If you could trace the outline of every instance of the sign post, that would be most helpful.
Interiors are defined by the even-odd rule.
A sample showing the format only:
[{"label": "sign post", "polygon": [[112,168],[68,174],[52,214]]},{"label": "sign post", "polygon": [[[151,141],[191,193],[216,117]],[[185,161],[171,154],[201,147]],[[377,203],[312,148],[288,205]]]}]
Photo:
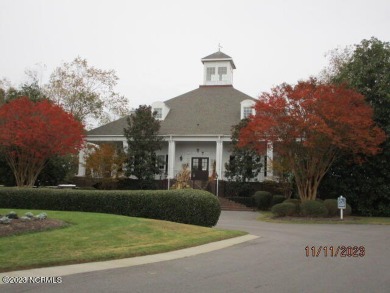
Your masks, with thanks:
[{"label": "sign post", "polygon": [[342,196],[338,197],[337,201],[338,205],[338,207],[340,210],[340,219],[343,220],[343,211],[346,207],[346,198],[341,195]]},{"label": "sign post", "polygon": [[216,196],[219,197],[219,181],[218,174],[216,174]]}]

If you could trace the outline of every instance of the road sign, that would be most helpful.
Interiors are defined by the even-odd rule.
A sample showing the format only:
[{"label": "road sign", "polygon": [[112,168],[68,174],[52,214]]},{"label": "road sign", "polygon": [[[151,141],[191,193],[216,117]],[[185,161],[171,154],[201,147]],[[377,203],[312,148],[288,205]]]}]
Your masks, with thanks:
[{"label": "road sign", "polygon": [[338,204],[338,208],[341,209],[345,209],[346,207],[346,198],[342,196],[340,196],[340,198],[339,196],[337,200]]},{"label": "road sign", "polygon": [[340,210],[340,219],[343,220],[343,210],[346,209],[346,198],[342,196],[341,196],[337,198],[338,206],[338,207]]}]

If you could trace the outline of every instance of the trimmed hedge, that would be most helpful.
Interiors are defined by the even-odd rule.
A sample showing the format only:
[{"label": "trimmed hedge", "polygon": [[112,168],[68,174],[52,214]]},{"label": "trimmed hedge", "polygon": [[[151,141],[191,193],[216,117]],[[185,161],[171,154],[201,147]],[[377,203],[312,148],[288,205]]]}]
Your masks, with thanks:
[{"label": "trimmed hedge", "polygon": [[295,214],[298,215],[299,215],[300,211],[300,207],[301,201],[300,199],[287,199],[282,202],[284,203],[291,203],[295,205],[296,209]]},{"label": "trimmed hedge", "polygon": [[0,208],[6,208],[35,209],[69,211],[76,211],[105,213],[156,219],[209,227],[216,225],[221,212],[219,201],[215,196],[208,192],[199,190],[148,190],[126,191],[116,191],[52,189],[18,188],[0,188]]},{"label": "trimmed hedge", "polygon": [[283,203],[286,198],[284,197],[286,196],[280,195],[273,195],[272,201],[271,203],[271,207],[277,204]]},{"label": "trimmed hedge", "polygon": [[237,196],[235,197],[226,197],[226,199],[242,204],[248,207],[255,207],[255,202],[253,197],[245,197]]},{"label": "trimmed hedge", "polygon": [[301,203],[300,208],[301,215],[307,217],[324,217],[328,215],[328,210],[322,201],[312,200],[308,200]]},{"label": "trimmed hedge", "polygon": [[301,201],[300,199],[293,199],[289,198],[291,199],[287,199],[282,202],[287,203],[293,203],[297,205],[300,205]]},{"label": "trimmed hedge", "polygon": [[271,209],[271,211],[274,215],[279,217],[290,216],[296,214],[296,205],[292,203],[281,203],[274,205]]},{"label": "trimmed hedge", "polygon": [[[326,199],[324,202],[324,204],[328,210],[328,216],[331,217],[339,216],[340,215],[340,211],[338,208],[338,206],[337,199]],[[345,216],[347,216],[351,215],[351,211],[352,211],[351,207],[348,203],[346,206],[346,210],[345,208],[343,214]]]},{"label": "trimmed hedge", "polygon": [[334,217],[338,214],[339,210],[337,206],[337,200],[335,199],[326,199],[324,202],[324,204],[328,210],[328,216],[330,217]]},{"label": "trimmed hedge", "polygon": [[267,191],[257,191],[254,195],[253,197],[257,208],[260,210],[269,210],[270,206],[271,208],[272,199],[273,197],[271,193]]},{"label": "trimmed hedge", "polygon": [[224,183],[223,193],[225,197],[249,197],[253,195],[255,191],[253,184],[246,182],[240,182],[228,181]]}]

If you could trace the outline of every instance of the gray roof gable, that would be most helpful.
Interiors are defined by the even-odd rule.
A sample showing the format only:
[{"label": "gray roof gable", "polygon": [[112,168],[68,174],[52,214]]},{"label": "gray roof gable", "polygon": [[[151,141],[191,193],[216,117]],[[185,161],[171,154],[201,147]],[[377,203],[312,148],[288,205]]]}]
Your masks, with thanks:
[{"label": "gray roof gable", "polygon": [[218,51],[201,59],[202,63],[214,61],[230,61],[231,65],[233,69],[236,69],[236,67],[233,61],[232,57],[231,57],[220,51]]},{"label": "gray roof gable", "polygon": [[233,58],[224,53],[220,51],[219,51],[217,52],[216,52],[203,58],[202,59],[202,60],[213,59],[231,59]]},{"label": "gray roof gable", "polygon": [[[250,99],[256,101],[253,98],[237,90],[230,86],[201,86],[197,89],[191,91],[166,101],[165,104],[171,109],[164,121],[161,121],[160,135],[230,135],[232,126],[239,123],[241,116],[241,107],[240,103],[244,100]],[[123,129],[127,127],[126,117],[120,119],[89,131],[87,135],[123,135]]]},{"label": "gray roof gable", "polygon": [[160,133],[164,135],[172,134],[185,135],[231,135],[231,127],[239,122],[241,117],[241,107],[240,102],[244,100],[253,98],[235,89],[231,86],[200,86],[199,88],[169,100],[164,103],[170,108],[170,112],[161,125]]}]

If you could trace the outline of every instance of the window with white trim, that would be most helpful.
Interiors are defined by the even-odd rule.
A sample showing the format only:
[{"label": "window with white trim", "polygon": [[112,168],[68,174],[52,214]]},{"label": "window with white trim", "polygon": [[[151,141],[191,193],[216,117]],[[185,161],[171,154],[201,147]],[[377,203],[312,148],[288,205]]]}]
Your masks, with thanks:
[{"label": "window with white trim", "polygon": [[155,107],[154,112],[156,112],[155,118],[158,119],[162,119],[162,108],[156,108]]},{"label": "window with white trim", "polygon": [[244,107],[243,110],[243,115],[244,119],[250,117],[248,116],[252,115],[252,107]]},{"label": "window with white trim", "polygon": [[255,101],[251,99],[249,99],[241,101],[240,106],[241,104],[241,111],[240,109],[241,115],[241,119],[245,119],[249,117],[251,115],[255,115],[255,111],[254,107],[255,105]]}]

